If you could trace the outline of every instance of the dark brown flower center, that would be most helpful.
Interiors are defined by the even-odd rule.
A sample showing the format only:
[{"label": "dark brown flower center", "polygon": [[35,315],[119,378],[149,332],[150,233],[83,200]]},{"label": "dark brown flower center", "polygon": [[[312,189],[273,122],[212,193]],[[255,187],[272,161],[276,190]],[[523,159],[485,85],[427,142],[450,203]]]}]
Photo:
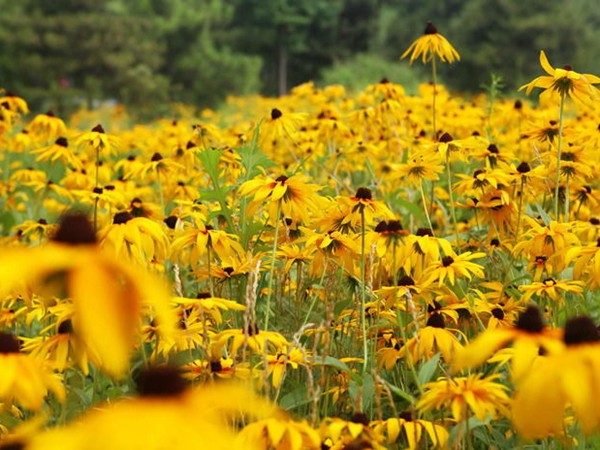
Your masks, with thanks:
[{"label": "dark brown flower center", "polygon": [[72,320],[68,319],[61,322],[58,328],[58,333],[61,334],[69,334],[73,333],[74,329],[73,330]]},{"label": "dark brown flower center", "polygon": [[146,397],[170,397],[177,396],[184,392],[186,388],[186,384],[184,380],[181,376],[177,368],[166,366],[161,366],[143,370],[137,377],[137,387],[140,395]]},{"label": "dark brown flower center", "polygon": [[563,340],[568,346],[586,343],[596,342],[600,341],[600,334],[597,326],[588,316],[580,316],[568,320],[565,325]]},{"label": "dark brown flower center", "polygon": [[445,328],[445,323],[444,318],[442,314],[436,312],[436,313],[431,314],[426,324],[426,326],[437,328],[441,328],[441,329]]},{"label": "dark brown flower center", "polygon": [[444,143],[445,143],[449,142],[453,140],[453,138],[449,133],[445,132],[446,133],[443,133],[439,139],[439,142]]},{"label": "dark brown flower center", "polygon": [[454,259],[450,256],[446,256],[442,258],[442,265],[445,267],[447,267],[454,263]]},{"label": "dark brown flower center", "polygon": [[68,142],[66,138],[64,137],[58,137],[60,138],[56,139],[55,144],[59,146],[66,147],[64,148],[68,147]]},{"label": "dark brown flower center", "polygon": [[5,333],[0,333],[0,354],[16,353],[20,353],[20,344],[17,338],[11,334]]},{"label": "dark brown flower center", "polygon": [[517,168],[517,171],[522,174],[532,171],[530,165],[526,162],[521,162]]},{"label": "dark brown flower center", "polygon": [[53,241],[71,245],[86,244],[92,244],[96,243],[96,236],[92,225],[85,214],[78,212],[72,212],[64,215],[62,218],[57,231],[52,239]]},{"label": "dark brown flower center", "polygon": [[503,320],[505,316],[504,312],[502,309],[498,308],[495,308],[491,310],[492,315],[497,319],[499,320]]},{"label": "dark brown flower center", "polygon": [[96,132],[104,134],[106,132],[100,124],[98,124],[90,131],[95,132]]},{"label": "dark brown flower center", "polygon": [[518,329],[530,333],[539,333],[543,330],[544,326],[542,317],[540,311],[537,306],[529,305],[524,312],[520,314],[517,320],[516,327]]},{"label": "dark brown flower center", "polygon": [[155,152],[151,158],[151,161],[154,162],[155,162],[159,161],[163,159],[162,155],[160,153],[156,152],[156,154]]},{"label": "dark brown flower center", "polygon": [[355,195],[355,198],[362,200],[371,200],[372,198],[372,193],[370,189],[365,187],[359,187]]},{"label": "dark brown flower center", "polygon": [[418,228],[415,234],[417,236],[429,236],[433,237],[433,231],[430,229],[432,228]]},{"label": "dark brown flower center", "polygon": [[271,117],[274,121],[275,120],[279,118],[282,117],[283,113],[278,109],[277,108],[273,108],[271,111]]},{"label": "dark brown flower center", "polygon": [[438,31],[431,21],[428,21],[425,28],[424,33],[426,35],[437,34],[438,32]]},{"label": "dark brown flower center", "polygon": [[124,224],[133,219],[134,217],[131,213],[127,211],[123,211],[123,212],[116,213],[113,218],[113,224]]},{"label": "dark brown flower center", "polygon": [[163,222],[171,229],[175,229],[175,227],[177,223],[178,218],[176,216],[172,215],[164,219]]},{"label": "dark brown flower center", "polygon": [[416,284],[415,283],[414,279],[409,276],[405,275],[398,280],[397,283],[398,286],[413,286]]},{"label": "dark brown flower center", "polygon": [[369,425],[369,419],[367,415],[365,413],[361,412],[356,412],[351,416],[350,421],[354,423],[358,423],[367,426]]}]

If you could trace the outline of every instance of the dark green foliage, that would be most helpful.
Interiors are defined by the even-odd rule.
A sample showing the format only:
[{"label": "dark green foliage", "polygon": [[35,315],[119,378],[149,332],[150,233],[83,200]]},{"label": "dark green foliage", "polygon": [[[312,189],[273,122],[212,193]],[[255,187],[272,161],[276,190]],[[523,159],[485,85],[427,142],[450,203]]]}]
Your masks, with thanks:
[{"label": "dark green foliage", "polygon": [[[584,73],[600,73],[600,41],[596,38],[600,15],[595,0],[402,0],[77,0],[0,0],[0,85],[26,97],[34,109],[68,109],[81,104],[113,99],[156,114],[169,100],[193,103],[199,107],[216,106],[226,95],[259,92],[272,95],[286,92],[290,87],[309,80],[339,81],[355,87],[379,81],[383,71],[396,82],[414,84],[416,80],[401,75],[407,73],[407,63],[398,61],[399,55],[422,33],[427,20],[432,20],[462,55],[461,62],[439,67],[440,80],[453,89],[476,90],[494,73],[504,78],[507,89],[512,89],[540,74],[538,55],[542,48],[557,68],[567,64]],[[419,80],[428,82],[428,71],[412,67]],[[398,72],[388,70],[394,64],[405,67]],[[353,83],[351,77],[355,73],[358,80]]]}]

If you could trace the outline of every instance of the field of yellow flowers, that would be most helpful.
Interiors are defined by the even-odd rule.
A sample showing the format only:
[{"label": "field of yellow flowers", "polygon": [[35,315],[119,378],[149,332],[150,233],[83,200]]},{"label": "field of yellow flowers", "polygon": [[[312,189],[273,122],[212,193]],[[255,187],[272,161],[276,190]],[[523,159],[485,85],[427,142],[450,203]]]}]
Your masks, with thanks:
[{"label": "field of yellow flowers", "polygon": [[385,79],[354,95],[339,86],[319,88],[308,82],[281,98],[231,98],[223,109],[194,116],[182,108],[177,118],[132,125],[123,109],[78,113],[67,122],[49,112],[31,117],[25,100],[5,90],[0,95],[0,304],[0,449],[290,449],[481,448],[597,448],[600,423],[600,138],[599,77],[552,66],[544,52],[539,57],[544,74],[522,87],[527,94],[542,93],[531,101],[501,97],[493,82],[487,93],[470,99],[450,93],[436,81],[437,65],[460,57],[431,23],[403,56],[431,65],[433,82],[423,84],[415,97]]}]

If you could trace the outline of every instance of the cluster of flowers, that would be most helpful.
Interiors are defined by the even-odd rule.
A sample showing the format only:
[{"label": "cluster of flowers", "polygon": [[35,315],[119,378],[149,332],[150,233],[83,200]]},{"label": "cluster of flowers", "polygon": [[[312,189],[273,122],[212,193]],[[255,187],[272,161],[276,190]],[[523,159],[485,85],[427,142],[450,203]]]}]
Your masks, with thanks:
[{"label": "cluster of flowers", "polygon": [[436,82],[436,60],[453,63],[459,55],[431,23],[404,55],[432,64],[434,83],[420,85],[419,95],[408,96],[402,87],[385,79],[352,96],[341,85],[319,89],[307,82],[280,99],[232,98],[222,110],[130,127],[122,109],[114,112],[90,132],[75,131],[96,115],[84,112],[73,117],[69,125],[49,112],[28,120],[25,100],[5,90],[0,98],[1,179],[0,326],[0,448],[283,448],[369,448],[471,445],[515,446],[522,439],[556,438],[577,443],[600,428],[600,335],[596,324],[600,270],[600,115],[597,77],[552,67],[542,51],[540,61],[547,74],[522,87],[544,89],[538,106],[489,94],[467,99],[451,94]]}]

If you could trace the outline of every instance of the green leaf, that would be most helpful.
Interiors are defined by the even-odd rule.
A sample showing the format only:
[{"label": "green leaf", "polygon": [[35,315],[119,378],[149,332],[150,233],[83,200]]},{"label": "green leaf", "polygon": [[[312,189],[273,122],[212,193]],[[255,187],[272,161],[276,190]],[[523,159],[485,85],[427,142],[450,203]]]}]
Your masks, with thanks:
[{"label": "green leaf", "polygon": [[416,403],[416,399],[411,395],[400,388],[384,380],[384,382],[391,392],[407,401],[411,404],[415,404]]},{"label": "green leaf", "polygon": [[408,211],[412,215],[422,220],[426,220],[424,213],[421,208],[416,204],[403,199],[398,198],[393,201],[395,205]]},{"label": "green leaf", "polygon": [[348,374],[352,379],[356,380],[360,380],[360,377],[355,373],[343,362],[336,358],[329,356],[322,358],[316,358],[314,362],[315,365],[323,365],[335,368],[343,372]]},{"label": "green leaf", "polygon": [[298,388],[285,394],[279,401],[279,406],[284,409],[288,411],[312,402],[313,400],[312,398],[307,396],[306,386],[302,386]]},{"label": "green leaf", "polygon": [[423,385],[431,380],[436,371],[439,361],[440,357],[440,353],[436,353],[432,358],[422,365],[417,375],[417,378],[419,385]]}]

